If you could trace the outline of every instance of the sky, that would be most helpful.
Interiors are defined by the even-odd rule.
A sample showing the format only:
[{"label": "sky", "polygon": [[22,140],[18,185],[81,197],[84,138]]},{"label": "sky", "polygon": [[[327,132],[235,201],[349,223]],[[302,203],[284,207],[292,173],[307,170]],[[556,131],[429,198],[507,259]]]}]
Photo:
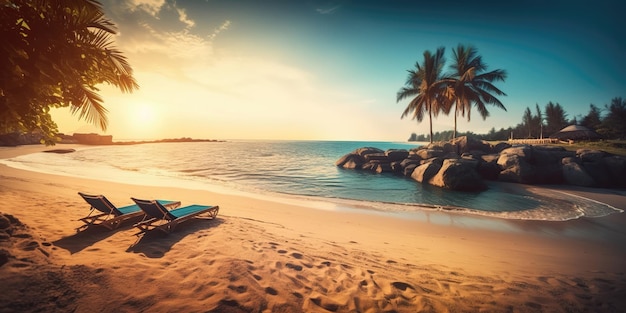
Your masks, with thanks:
[{"label": "sky", "polygon": [[[409,70],[422,60],[424,51],[445,47],[447,60],[451,63],[453,48],[460,44],[475,46],[490,70],[505,69],[508,79],[495,85],[508,95],[499,98],[507,110],[489,106],[490,115],[485,121],[474,108],[469,122],[466,117],[459,117],[458,130],[485,133],[521,123],[523,111],[529,106],[534,114],[536,103],[543,109],[549,101],[559,103],[571,118],[587,115],[590,103],[602,107],[616,97],[626,97],[626,27],[623,22],[624,5],[617,1],[487,1],[408,1],[242,0],[102,0],[106,16],[116,24],[118,32],[112,39],[129,60],[140,88],[129,95],[107,85],[98,86],[108,112],[109,126],[105,132],[70,114],[69,108],[55,109],[52,113],[61,133],[94,132],[113,136],[114,140],[179,138],[183,137],[230,140],[238,139],[404,141],[413,133],[428,134],[428,118],[420,122],[401,116],[409,101],[396,102],[396,94],[405,83]],[[432,121],[434,132],[454,129],[453,116],[440,116]]]}]

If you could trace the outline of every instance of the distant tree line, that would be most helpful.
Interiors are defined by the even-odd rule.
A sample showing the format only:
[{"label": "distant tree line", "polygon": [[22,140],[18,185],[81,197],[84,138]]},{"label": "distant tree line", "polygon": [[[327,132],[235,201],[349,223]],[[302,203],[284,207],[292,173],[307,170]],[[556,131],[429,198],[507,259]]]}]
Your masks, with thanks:
[{"label": "distant tree line", "polygon": [[[529,106],[524,112],[521,123],[511,127],[498,129],[493,128],[486,134],[476,134],[472,132],[459,132],[456,136],[470,136],[474,138],[491,141],[506,140],[510,138],[527,139],[547,138],[568,125],[580,125],[595,131],[606,139],[626,139],[626,99],[618,97],[612,99],[610,103],[601,107],[590,103],[588,114],[575,116],[570,119],[564,108],[558,103],[548,102],[542,111],[537,103],[533,111]],[[446,141],[454,138],[454,130],[435,132],[432,137],[432,141]],[[418,135],[413,133],[408,141],[431,141],[427,134]]]}]

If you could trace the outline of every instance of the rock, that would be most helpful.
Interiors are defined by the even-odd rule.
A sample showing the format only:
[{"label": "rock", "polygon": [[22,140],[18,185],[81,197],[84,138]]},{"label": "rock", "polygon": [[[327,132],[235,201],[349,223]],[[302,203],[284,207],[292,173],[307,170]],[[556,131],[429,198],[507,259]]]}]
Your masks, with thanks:
[{"label": "rock", "polygon": [[499,180],[509,182],[521,183],[530,184],[534,183],[534,173],[535,175],[534,167],[526,161],[524,158],[517,154],[501,154],[497,164],[503,168],[499,176]]},{"label": "rock", "polygon": [[531,146],[527,145],[517,145],[519,146],[515,146],[502,150],[500,154],[501,158],[504,155],[517,155],[522,158],[529,160],[532,158],[532,150]]},{"label": "rock", "polygon": [[492,180],[498,180],[501,171],[501,167],[495,162],[481,162],[478,166],[477,170],[479,174],[483,179]]},{"label": "rock", "polygon": [[584,169],[580,164],[573,162],[562,165],[562,168],[564,181],[568,184],[572,185],[589,187],[595,185],[595,181],[593,179]]},{"label": "rock", "polygon": [[459,160],[450,159],[445,160],[440,170],[428,182],[429,184],[443,188],[452,190],[465,191],[481,191],[486,189],[487,187],[482,179],[475,169],[470,163]]},{"label": "rock", "polygon": [[434,162],[430,162],[416,167],[412,173],[411,178],[418,182],[423,183],[428,182],[441,168],[440,164]]},{"label": "rock", "polygon": [[404,159],[401,163],[401,165],[404,169],[405,168],[410,165],[414,164],[416,165],[420,165],[421,163],[420,164],[421,159],[417,158],[406,158],[408,159]]},{"label": "rock", "polygon": [[414,171],[419,165],[417,164],[410,164],[406,166],[405,165],[403,172],[404,176],[409,177],[411,177]]},{"label": "rock", "polygon": [[607,169],[611,182],[611,186],[626,186],[626,157],[620,156],[610,156],[602,159],[602,161],[605,165]]},{"label": "rock", "polygon": [[335,162],[336,166],[342,167],[348,169],[361,169],[363,164],[365,163],[365,161],[363,157],[359,155],[355,154],[347,154],[342,157],[337,161]]},{"label": "rock", "polygon": [[498,158],[501,156],[498,154],[486,154],[488,155],[483,155],[480,157],[484,162],[489,163],[496,163],[497,165]]},{"label": "rock", "polygon": [[508,148],[513,147],[509,144],[504,142],[498,142],[492,149],[492,153],[496,153],[498,154],[504,150]]},{"label": "rock", "polygon": [[409,156],[409,152],[407,150],[403,149],[390,149],[384,152],[385,156],[386,155],[389,162],[399,161],[403,160]]},{"label": "rock", "polygon": [[541,146],[532,146],[532,158],[528,161],[532,164],[540,166],[561,164],[561,160],[566,157],[575,157],[575,153],[572,151],[568,151],[561,147]]},{"label": "rock", "polygon": [[602,151],[596,150],[583,149],[579,149],[576,151],[576,155],[584,162],[593,162],[598,161],[605,157],[606,153]]},{"label": "rock", "polygon": [[376,153],[384,153],[384,151],[380,149],[373,147],[363,147],[355,150],[353,153],[357,154],[364,157],[365,156],[369,154]]},{"label": "rock", "polygon": [[432,158],[423,160],[420,162],[421,164],[432,163],[436,163],[440,165],[442,165],[445,159],[441,157],[434,157]]},{"label": "rock", "polygon": [[564,165],[570,163],[581,163],[579,159],[575,157],[566,157],[561,160],[561,164]]},{"label": "rock", "polygon": [[416,154],[424,160],[443,156],[444,154],[443,150],[435,149],[423,149],[416,151]]},{"label": "rock", "polygon": [[382,162],[374,162],[376,161],[372,162],[374,164],[374,168],[373,170],[377,173],[391,172],[392,170],[390,163]]},{"label": "rock", "polygon": [[603,163],[601,159],[595,162],[582,162],[582,166],[587,174],[591,177],[598,187],[607,187],[611,185],[611,178],[607,168],[604,162]]},{"label": "rock", "polygon": [[531,180],[533,184],[563,184],[563,172],[561,168],[561,164],[557,164],[555,165],[542,165],[534,166],[533,172],[533,176]]},{"label": "rock", "polygon": [[366,162],[377,160],[375,161],[388,161],[388,159],[385,153],[370,153],[363,156]]},{"label": "rock", "polygon": [[371,154],[383,154],[384,156],[384,151],[380,149],[371,147],[362,147],[364,148],[359,148],[350,153],[343,156],[335,162],[335,166],[342,167],[348,169],[362,169],[362,167],[366,162],[365,157]]},{"label": "rock", "polygon": [[75,149],[52,149],[50,150],[46,150],[42,152],[51,153],[64,154],[68,153],[72,153],[76,151]]},{"label": "rock", "polygon": [[456,152],[459,156],[464,153],[468,153],[475,150],[484,152],[485,153],[491,153],[492,147],[488,142],[465,136],[461,136],[451,140],[450,144],[456,147]]}]

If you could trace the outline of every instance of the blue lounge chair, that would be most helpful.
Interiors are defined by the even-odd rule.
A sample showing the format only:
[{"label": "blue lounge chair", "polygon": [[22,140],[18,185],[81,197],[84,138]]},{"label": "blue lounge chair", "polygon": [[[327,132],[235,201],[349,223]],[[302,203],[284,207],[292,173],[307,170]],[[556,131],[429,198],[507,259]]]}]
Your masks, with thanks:
[{"label": "blue lounge chair", "polygon": [[201,215],[206,215],[207,218],[212,219],[216,218],[219,210],[219,206],[215,206],[199,205],[195,204],[171,210],[169,210],[159,202],[155,200],[144,200],[133,198],[131,198],[146,215],[142,221],[134,225],[134,226],[140,230],[136,235],[138,236],[154,229],[158,229],[168,234],[173,231],[178,224]]},{"label": "blue lounge chair", "polygon": [[[141,217],[145,213],[135,204],[118,208],[114,205],[103,195],[90,195],[79,192],[77,193],[91,206],[89,215],[78,220],[82,220],[85,224],[78,228],[79,230],[93,225],[101,225],[111,230],[116,228],[123,222],[129,219]],[[161,205],[168,208],[175,208],[180,206],[180,201],[158,200]]]}]

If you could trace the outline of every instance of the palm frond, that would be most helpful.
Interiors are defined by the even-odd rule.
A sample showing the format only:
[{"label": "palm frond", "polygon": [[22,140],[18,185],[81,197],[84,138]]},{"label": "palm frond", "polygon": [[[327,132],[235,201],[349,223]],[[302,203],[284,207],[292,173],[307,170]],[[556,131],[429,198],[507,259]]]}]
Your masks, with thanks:
[{"label": "palm frond", "polygon": [[106,117],[107,109],[102,105],[103,99],[95,92],[81,85],[80,87],[75,88],[74,93],[75,102],[69,107],[72,114],[79,112],[79,119],[85,119],[88,123],[97,124],[102,130],[106,130],[108,125],[108,118]]}]

